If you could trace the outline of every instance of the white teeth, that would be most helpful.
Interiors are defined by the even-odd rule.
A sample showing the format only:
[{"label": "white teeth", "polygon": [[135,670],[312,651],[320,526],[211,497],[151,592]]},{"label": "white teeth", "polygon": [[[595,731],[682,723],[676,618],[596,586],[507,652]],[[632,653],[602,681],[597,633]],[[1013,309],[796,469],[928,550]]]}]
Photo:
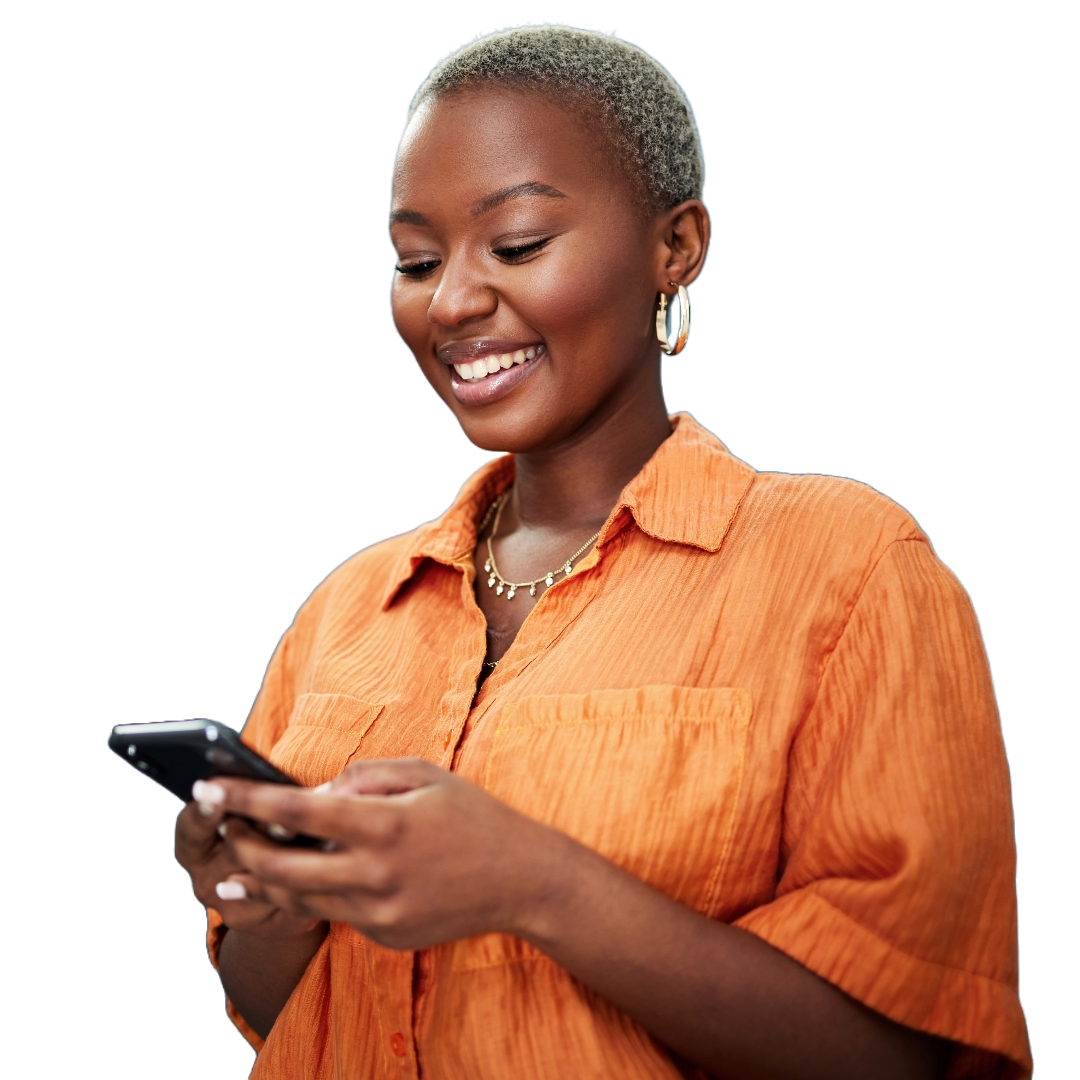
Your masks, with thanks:
[{"label": "white teeth", "polygon": [[454,369],[462,380],[470,380],[484,378],[489,374],[508,369],[515,365],[520,365],[535,358],[543,352],[544,346],[533,346],[527,350],[519,349],[513,353],[509,352],[498,355],[489,355],[484,358],[468,362],[453,364]]}]

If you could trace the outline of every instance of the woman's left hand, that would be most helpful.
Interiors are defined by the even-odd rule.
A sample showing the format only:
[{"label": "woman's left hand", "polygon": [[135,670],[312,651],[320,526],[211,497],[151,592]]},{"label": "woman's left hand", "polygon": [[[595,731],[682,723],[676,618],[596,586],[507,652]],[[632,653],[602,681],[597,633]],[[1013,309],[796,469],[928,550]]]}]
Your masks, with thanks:
[{"label": "woman's left hand", "polygon": [[488,932],[520,932],[552,869],[550,862],[574,844],[566,836],[518,813],[468,781],[421,759],[357,762],[326,787],[307,790],[220,777],[211,782],[223,788],[225,811],[331,841],[334,849],[325,851],[282,846],[237,817],[228,819],[225,836],[239,863],[249,869],[241,879],[250,896],[273,903],[296,915],[348,923],[373,940],[396,949],[416,949]]}]

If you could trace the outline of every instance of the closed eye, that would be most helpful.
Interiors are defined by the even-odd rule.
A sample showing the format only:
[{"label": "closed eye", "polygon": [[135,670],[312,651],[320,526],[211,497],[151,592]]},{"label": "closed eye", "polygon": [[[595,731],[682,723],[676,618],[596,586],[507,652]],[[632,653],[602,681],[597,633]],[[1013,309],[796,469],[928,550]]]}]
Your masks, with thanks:
[{"label": "closed eye", "polygon": [[429,274],[440,265],[441,260],[435,259],[430,259],[413,263],[399,264],[395,266],[395,271],[407,277],[415,279],[423,278]]},{"label": "closed eye", "polygon": [[547,237],[524,245],[516,246],[502,246],[492,249],[493,253],[502,260],[510,263],[521,261],[531,254],[540,250],[549,243],[551,238]]},{"label": "closed eye", "polygon": [[[546,237],[542,240],[538,240],[518,247],[495,247],[490,250],[501,258],[511,262],[516,262],[535,252],[551,241],[551,237]],[[423,262],[411,262],[406,267],[395,263],[394,268],[397,272],[405,274],[411,278],[424,278],[440,264],[441,259],[429,259]]]}]

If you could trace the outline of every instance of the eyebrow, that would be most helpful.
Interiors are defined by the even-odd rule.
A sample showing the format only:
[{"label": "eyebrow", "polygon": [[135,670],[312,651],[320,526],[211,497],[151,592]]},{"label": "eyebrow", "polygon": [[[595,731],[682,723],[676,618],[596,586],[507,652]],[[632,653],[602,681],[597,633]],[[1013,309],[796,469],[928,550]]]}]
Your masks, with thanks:
[{"label": "eyebrow", "polygon": [[[477,201],[470,209],[470,215],[474,218],[481,216],[514,199],[535,196],[559,199],[568,198],[565,194],[552,186],[538,182],[525,182],[520,184],[505,188],[488,195]],[[390,225],[399,224],[410,224],[420,226],[430,225],[428,219],[420,212],[403,208],[393,211],[390,215]]]},{"label": "eyebrow", "polygon": [[566,199],[566,195],[552,186],[538,182],[525,182],[495,192],[477,201],[471,209],[471,216],[478,217],[514,199],[532,196],[540,196],[558,199]]}]

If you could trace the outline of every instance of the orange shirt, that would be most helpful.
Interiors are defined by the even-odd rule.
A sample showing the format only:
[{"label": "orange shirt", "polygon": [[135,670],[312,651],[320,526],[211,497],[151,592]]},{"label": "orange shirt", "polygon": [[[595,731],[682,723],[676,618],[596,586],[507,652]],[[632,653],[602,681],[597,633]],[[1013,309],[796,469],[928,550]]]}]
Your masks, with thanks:
[{"label": "orange shirt", "polygon": [[[961,1043],[949,1076],[1023,1077],[1032,1066],[1017,988],[1014,854],[1008,773],[989,674],[975,617],[965,593],[907,512],[863,484],[829,477],[755,473],[685,414],[670,437],[621,495],[593,551],[543,595],[495,672],[475,695],[485,649],[485,622],[473,596],[476,523],[513,478],[513,458],[497,459],[473,476],[443,518],[356,555],[318,587],[281,640],[245,730],[246,740],[306,785],[322,784],[358,758],[417,756],[455,770],[516,808],[567,832],[684,904],[758,935],[873,1009],[899,1022]],[[643,1029],[519,939],[494,933],[413,953],[381,948],[346,925],[335,924],[264,1044],[232,1013],[257,1049],[253,1078],[504,1080],[678,1078],[669,1056]],[[221,921],[211,912],[212,954]]]}]

